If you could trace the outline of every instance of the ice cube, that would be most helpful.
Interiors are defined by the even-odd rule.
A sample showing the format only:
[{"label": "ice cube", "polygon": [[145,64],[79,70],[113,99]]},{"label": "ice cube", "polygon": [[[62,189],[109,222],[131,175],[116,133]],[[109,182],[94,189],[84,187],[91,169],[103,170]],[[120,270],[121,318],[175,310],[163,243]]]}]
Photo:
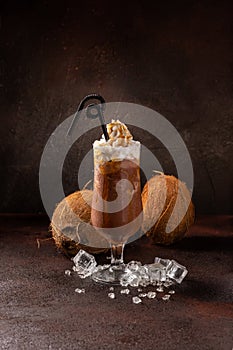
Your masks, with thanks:
[{"label": "ice cube", "polygon": [[168,266],[167,271],[167,277],[180,284],[183,280],[185,276],[186,276],[188,272],[186,268],[178,263],[174,260],[171,260],[171,264]]},{"label": "ice cube", "polygon": [[138,304],[142,302],[142,300],[138,297],[136,296],[132,298],[132,302],[135,304]]},{"label": "ice cube", "polygon": [[150,280],[151,282],[160,281],[161,269],[155,266],[152,266],[155,264],[151,264],[149,265],[148,266],[148,274],[150,278]]},{"label": "ice cube", "polygon": [[108,297],[111,299],[115,299],[115,293],[108,293]]},{"label": "ice cube", "polygon": [[146,266],[147,265],[139,267],[138,271],[137,272],[139,275],[140,276],[139,285],[144,287],[148,285],[150,282],[150,278],[148,274],[148,270]]},{"label": "ice cube", "polygon": [[65,270],[65,275],[70,276],[71,276],[71,271],[69,270]]},{"label": "ice cube", "polygon": [[147,297],[151,299],[155,298],[156,296],[156,292],[150,291],[147,293]]},{"label": "ice cube", "polygon": [[161,264],[166,270],[167,270],[167,269],[170,265],[171,264],[171,260],[167,259],[163,259],[158,257],[155,257],[154,262],[157,263]]},{"label": "ice cube", "polygon": [[167,293],[171,294],[175,294],[175,291],[173,290],[171,290]]},{"label": "ice cube", "polygon": [[164,290],[162,286],[159,286],[156,290],[156,291],[161,292],[165,291]]},{"label": "ice cube", "polygon": [[147,296],[147,293],[140,293],[138,296],[141,298],[143,298]]},{"label": "ice cube", "polygon": [[75,292],[81,294],[81,293],[85,293],[85,289],[84,288],[80,289],[81,288],[77,288],[76,287]]},{"label": "ice cube", "polygon": [[139,269],[142,265],[140,261],[130,261],[126,266],[126,271],[129,272],[131,271],[134,272],[138,271]]},{"label": "ice cube", "polygon": [[73,261],[75,265],[74,270],[78,273],[81,278],[85,278],[89,276],[95,271],[97,264],[94,257],[90,254],[83,250],[80,250],[77,254],[73,259]]},{"label": "ice cube", "polygon": [[133,287],[138,287],[139,285],[139,283],[141,279],[140,275],[136,273],[134,273],[130,272],[132,273],[127,273],[123,274],[123,275],[120,280],[120,284],[123,286],[127,286],[129,285]]},{"label": "ice cube", "polygon": [[159,263],[156,263],[152,264],[148,264],[147,266],[148,272],[149,278],[150,276],[150,281],[151,283],[159,281],[165,281],[166,279],[166,271],[163,265]]},{"label": "ice cube", "polygon": [[149,280],[150,278],[148,271],[148,267],[147,266],[149,265],[143,265],[145,266],[141,266],[138,271],[139,275],[140,273],[141,278],[145,280]]},{"label": "ice cube", "polygon": [[164,301],[168,301],[170,299],[171,295],[167,294],[162,297],[162,298]]},{"label": "ice cube", "polygon": [[125,275],[121,276],[120,281],[120,285],[124,287],[127,287],[129,284],[129,279],[127,275],[129,274],[123,274]]},{"label": "ice cube", "polygon": [[133,279],[132,277],[130,282],[131,283],[129,283],[131,287],[138,287],[141,279],[140,275],[136,274],[133,274]]},{"label": "ice cube", "polygon": [[131,291],[127,288],[128,289],[123,289],[119,292],[122,294],[127,294],[127,296],[130,292]]}]

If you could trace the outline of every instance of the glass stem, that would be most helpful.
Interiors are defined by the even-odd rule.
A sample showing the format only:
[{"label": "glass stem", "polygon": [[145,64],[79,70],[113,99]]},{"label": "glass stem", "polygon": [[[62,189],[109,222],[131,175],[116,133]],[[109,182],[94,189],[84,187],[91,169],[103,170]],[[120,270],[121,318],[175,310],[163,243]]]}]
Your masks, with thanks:
[{"label": "glass stem", "polygon": [[112,244],[111,247],[111,266],[118,266],[123,264],[123,256],[124,248],[125,244],[121,244],[117,245]]}]

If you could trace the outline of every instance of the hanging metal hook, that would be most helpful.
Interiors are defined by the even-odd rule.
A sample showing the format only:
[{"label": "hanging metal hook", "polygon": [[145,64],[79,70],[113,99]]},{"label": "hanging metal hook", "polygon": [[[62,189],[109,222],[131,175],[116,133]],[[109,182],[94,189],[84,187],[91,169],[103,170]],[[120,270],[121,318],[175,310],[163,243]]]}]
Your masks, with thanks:
[{"label": "hanging metal hook", "polygon": [[78,120],[79,116],[79,112],[83,109],[84,109],[85,104],[88,100],[95,99],[100,101],[100,104],[91,104],[87,106],[87,117],[95,119],[97,117],[99,117],[103,131],[106,142],[109,138],[105,122],[104,120],[103,111],[105,108],[105,101],[103,97],[98,94],[93,93],[95,94],[90,94],[83,98],[79,105],[77,110],[73,118],[73,120],[69,129],[67,133],[68,136],[70,136]]}]

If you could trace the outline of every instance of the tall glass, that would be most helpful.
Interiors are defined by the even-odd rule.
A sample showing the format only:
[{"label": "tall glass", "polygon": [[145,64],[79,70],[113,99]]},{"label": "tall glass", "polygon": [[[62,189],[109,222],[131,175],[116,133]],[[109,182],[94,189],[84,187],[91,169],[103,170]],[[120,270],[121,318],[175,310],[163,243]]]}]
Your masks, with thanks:
[{"label": "tall glass", "polygon": [[133,141],[132,145],[126,147],[94,146],[94,189],[91,214],[92,225],[107,239],[111,247],[111,263],[109,267],[95,273],[92,277],[95,281],[104,283],[119,284],[120,278],[125,272],[125,267],[123,257],[124,246],[128,239],[136,233],[140,228],[142,221],[141,187],[140,182],[140,142]]}]

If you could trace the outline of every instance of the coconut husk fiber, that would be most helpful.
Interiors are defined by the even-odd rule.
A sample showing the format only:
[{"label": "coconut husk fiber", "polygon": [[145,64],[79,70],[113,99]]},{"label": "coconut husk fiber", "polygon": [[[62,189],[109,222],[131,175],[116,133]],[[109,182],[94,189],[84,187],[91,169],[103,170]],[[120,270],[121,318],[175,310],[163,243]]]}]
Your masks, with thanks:
[{"label": "coconut husk fiber", "polygon": [[51,228],[53,238],[57,247],[69,257],[76,255],[79,250],[83,249],[92,254],[96,254],[108,251],[108,242],[90,225],[91,213],[91,204],[93,191],[85,189],[85,190],[75,192],[64,198],[57,206],[53,214],[50,226]]},{"label": "coconut husk fiber", "polygon": [[176,177],[167,175],[161,173],[161,174],[153,176],[145,185],[142,192],[143,216],[144,216],[142,227],[147,236],[151,237],[153,243],[165,245],[169,245],[182,239],[190,226],[194,223],[194,219],[195,215],[194,206],[191,200],[191,196],[186,184],[177,179]]}]

